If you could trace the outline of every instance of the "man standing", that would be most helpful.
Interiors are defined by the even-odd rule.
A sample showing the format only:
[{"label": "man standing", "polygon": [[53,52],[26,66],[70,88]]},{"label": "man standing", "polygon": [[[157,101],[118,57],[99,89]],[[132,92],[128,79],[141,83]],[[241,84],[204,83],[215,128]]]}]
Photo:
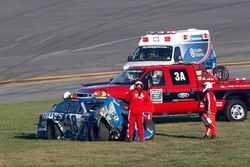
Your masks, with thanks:
[{"label": "man standing", "polygon": [[151,101],[149,96],[147,92],[143,90],[143,85],[141,81],[138,81],[134,84],[134,88],[129,91],[125,99],[125,101],[129,103],[129,116],[128,133],[129,141],[132,142],[133,140],[134,131],[135,123],[137,124],[139,140],[141,143],[144,139],[144,135],[143,120],[143,112],[146,111],[146,107]]},{"label": "man standing", "polygon": [[204,137],[202,138],[207,139],[209,138],[214,139],[216,135],[216,115],[217,111],[216,104],[216,98],[212,90],[213,84],[210,82],[205,82],[204,84],[204,88],[205,87],[203,91],[204,95],[204,101],[206,113],[203,113],[202,117],[201,115],[201,118],[204,123],[206,127],[206,132]]}]

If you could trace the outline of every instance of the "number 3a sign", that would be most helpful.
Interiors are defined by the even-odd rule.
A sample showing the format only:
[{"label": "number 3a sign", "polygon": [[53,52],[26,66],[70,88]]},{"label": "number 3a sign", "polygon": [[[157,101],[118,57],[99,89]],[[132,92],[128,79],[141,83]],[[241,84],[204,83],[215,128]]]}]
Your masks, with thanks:
[{"label": "number 3a sign", "polygon": [[183,72],[176,72],[174,73],[175,77],[175,80],[178,81],[185,81],[186,79],[186,78]]},{"label": "number 3a sign", "polygon": [[189,84],[189,79],[188,74],[186,70],[187,69],[171,69],[170,72],[171,77],[173,85],[182,85]]}]

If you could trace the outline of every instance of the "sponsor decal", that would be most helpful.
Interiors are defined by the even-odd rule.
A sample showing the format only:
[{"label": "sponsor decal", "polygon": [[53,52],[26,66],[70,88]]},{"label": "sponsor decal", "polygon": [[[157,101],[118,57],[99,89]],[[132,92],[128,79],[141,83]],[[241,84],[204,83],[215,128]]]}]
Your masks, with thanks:
[{"label": "sponsor decal", "polygon": [[187,98],[191,95],[188,93],[182,92],[184,93],[179,93],[177,96],[180,98]]},{"label": "sponsor decal", "polygon": [[60,114],[58,113],[54,113],[50,112],[52,113],[43,113],[42,115],[42,119],[56,119],[60,120],[64,117]]},{"label": "sponsor decal", "polygon": [[112,117],[113,117],[115,121],[119,121],[119,119],[117,115],[116,110],[112,101],[109,105],[109,112]]},{"label": "sponsor decal", "polygon": [[189,49],[191,57],[193,58],[200,57],[204,57],[205,55],[203,51],[203,49],[199,48],[190,48],[190,51]]},{"label": "sponsor decal", "polygon": [[112,116],[107,115],[106,118],[109,122],[112,118],[110,117]]},{"label": "sponsor decal", "polygon": [[151,89],[150,92],[150,97],[152,101],[152,103],[162,103],[163,101],[163,93],[162,89]]},{"label": "sponsor decal", "polygon": [[107,109],[103,107],[103,109],[102,107],[99,111],[100,115],[104,116],[105,117],[107,113]]}]

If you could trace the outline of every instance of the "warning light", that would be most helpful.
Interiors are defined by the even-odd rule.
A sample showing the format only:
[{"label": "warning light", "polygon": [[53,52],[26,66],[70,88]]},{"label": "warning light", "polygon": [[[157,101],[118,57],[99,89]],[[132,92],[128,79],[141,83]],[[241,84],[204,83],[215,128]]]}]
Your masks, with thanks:
[{"label": "warning light", "polygon": [[108,93],[106,91],[102,90],[97,90],[99,91],[95,91],[93,95],[95,97],[107,97],[108,95]]},{"label": "warning light", "polygon": [[144,42],[148,42],[149,41],[148,37],[143,37],[142,40]]},{"label": "warning light", "polygon": [[203,38],[206,39],[208,39],[208,34],[206,32],[204,35],[203,33]]},{"label": "warning light", "polygon": [[186,40],[188,40],[188,35],[183,35],[183,39]]},{"label": "warning light", "polygon": [[167,36],[165,38],[166,43],[167,41],[168,43],[171,39],[171,37]]}]

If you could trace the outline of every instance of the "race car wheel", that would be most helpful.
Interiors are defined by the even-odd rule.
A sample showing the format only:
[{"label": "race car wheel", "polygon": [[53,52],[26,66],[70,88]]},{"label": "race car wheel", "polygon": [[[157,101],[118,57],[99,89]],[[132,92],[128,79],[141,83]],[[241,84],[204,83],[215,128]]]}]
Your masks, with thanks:
[{"label": "race car wheel", "polygon": [[57,124],[53,123],[50,122],[50,124],[49,122],[47,126],[48,130],[47,131],[48,135],[48,139],[52,140],[56,140],[61,138],[62,135],[60,130]]},{"label": "race car wheel", "polygon": [[148,138],[146,138],[150,140],[154,138],[155,132],[155,126],[153,121],[148,119],[145,119],[144,122],[144,130],[147,130],[148,129],[153,132],[153,135]]},{"label": "race car wheel", "polygon": [[216,66],[213,71],[213,75],[217,76],[218,78],[218,79],[223,81],[228,79],[229,77],[229,73],[226,67],[224,66]]},{"label": "race car wheel", "polygon": [[229,121],[242,121],[246,119],[247,117],[247,108],[245,104],[240,100],[236,99],[231,99],[233,100],[229,100],[226,105],[224,110],[226,119]]},{"label": "race car wheel", "polygon": [[106,125],[102,122],[100,121],[99,125],[98,125],[95,123],[92,124],[90,128],[90,134],[89,132],[90,138],[90,140],[93,141],[108,141],[109,139],[109,130]]}]

